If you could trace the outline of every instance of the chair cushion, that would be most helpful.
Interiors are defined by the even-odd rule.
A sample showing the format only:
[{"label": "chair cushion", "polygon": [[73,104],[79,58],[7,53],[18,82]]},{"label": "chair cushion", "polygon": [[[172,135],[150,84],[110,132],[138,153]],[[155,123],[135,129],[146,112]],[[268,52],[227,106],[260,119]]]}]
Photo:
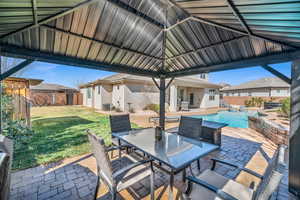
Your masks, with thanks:
[{"label": "chair cushion", "polygon": [[[214,171],[207,169],[197,177],[197,178],[210,184],[216,187],[229,194],[237,199],[242,200],[251,200],[253,195],[253,190],[243,185],[225,177],[216,173]],[[215,193],[210,190],[206,189],[206,188],[196,184],[193,184],[191,194],[189,195],[191,199],[204,200],[220,200],[222,199],[215,194]]]}]

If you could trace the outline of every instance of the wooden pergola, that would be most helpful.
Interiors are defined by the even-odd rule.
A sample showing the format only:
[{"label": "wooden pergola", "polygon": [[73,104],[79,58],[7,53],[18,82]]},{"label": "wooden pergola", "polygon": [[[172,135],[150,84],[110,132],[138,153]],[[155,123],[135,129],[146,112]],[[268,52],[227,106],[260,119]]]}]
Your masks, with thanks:
[{"label": "wooden pergola", "polygon": [[[159,79],[156,83],[160,90],[160,126],[164,128],[165,118],[165,99],[166,79],[172,80],[174,77],[254,66],[261,66],[285,81],[291,83],[292,110],[291,115],[289,173],[289,190],[299,196],[300,190],[300,126],[300,1],[294,0],[62,0],[5,0],[0,2],[0,56],[26,59],[17,65],[5,70],[0,68],[0,81],[35,61],[40,61],[117,72],[146,76]],[[291,79],[272,68],[270,64],[278,63],[292,61],[292,74]]]}]

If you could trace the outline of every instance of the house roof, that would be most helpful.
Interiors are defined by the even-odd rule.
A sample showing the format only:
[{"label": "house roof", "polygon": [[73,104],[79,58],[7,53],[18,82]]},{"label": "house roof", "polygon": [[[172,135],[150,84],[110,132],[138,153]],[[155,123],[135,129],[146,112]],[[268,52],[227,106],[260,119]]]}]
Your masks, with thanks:
[{"label": "house roof", "polygon": [[63,91],[68,90],[68,91],[72,90],[73,91],[77,91],[77,89],[61,85],[57,84],[45,83],[41,83],[41,84],[33,86],[30,87],[31,90],[44,90],[59,91]]},{"label": "house roof", "polygon": [[278,78],[274,77],[265,77],[267,78],[263,78],[256,80],[246,82],[239,85],[224,87],[226,88],[221,89],[221,91],[226,91],[237,90],[246,89],[265,88],[289,88],[290,86],[289,84],[285,82]]},{"label": "house roof", "polygon": [[42,84],[40,83],[44,80],[38,79],[23,78],[17,77],[8,77],[4,80],[11,81],[28,81],[30,86],[34,86],[40,84]]},{"label": "house roof", "polygon": [[[88,87],[92,85],[103,84],[114,84],[128,82],[134,82],[148,84],[154,84],[153,80],[151,78],[133,75],[127,74],[119,73],[117,74],[111,75],[95,81],[84,84],[80,86],[81,88]],[[221,86],[210,82],[203,79],[198,78],[198,76],[189,76],[185,77],[178,77],[174,79],[172,84],[174,84],[178,86],[183,86],[201,88],[221,88]]]},{"label": "house roof", "polygon": [[213,0],[117,0],[71,0],[66,1],[58,0],[45,1],[37,0],[35,4],[30,0],[22,0],[22,2],[1,1],[0,38],[1,54],[8,56],[96,69],[140,75],[157,77],[162,76],[170,77],[237,68],[270,64],[294,60],[300,58],[300,28],[299,14],[300,2],[291,0],[237,0],[233,1]]}]

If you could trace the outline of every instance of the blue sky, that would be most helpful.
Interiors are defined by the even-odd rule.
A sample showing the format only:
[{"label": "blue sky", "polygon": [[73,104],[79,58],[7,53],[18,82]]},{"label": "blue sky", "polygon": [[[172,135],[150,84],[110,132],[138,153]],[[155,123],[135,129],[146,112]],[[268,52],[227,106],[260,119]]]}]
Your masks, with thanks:
[{"label": "blue sky", "polygon": [[[110,75],[115,73],[110,72],[88,69],[76,67],[38,62],[34,62],[16,74],[16,76],[28,78],[42,79],[48,83],[55,83],[64,85],[72,87],[76,87],[79,83],[80,84],[98,79],[102,77]],[[268,77],[273,76],[272,74],[260,67],[252,67],[250,68],[245,68],[241,69],[210,73],[209,76],[210,81],[216,83],[224,82],[233,85],[239,84],[248,81],[258,79],[264,77]],[[282,64],[270,65],[279,71],[290,77],[291,71],[291,63],[280,63]]]}]

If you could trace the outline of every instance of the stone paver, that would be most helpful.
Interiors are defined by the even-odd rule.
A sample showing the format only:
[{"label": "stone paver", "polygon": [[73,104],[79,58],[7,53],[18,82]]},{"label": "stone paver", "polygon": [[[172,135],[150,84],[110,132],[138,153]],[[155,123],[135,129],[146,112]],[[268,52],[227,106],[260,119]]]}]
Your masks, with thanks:
[{"label": "stone paver", "polygon": [[[10,200],[57,200],[61,199],[66,200],[78,200],[82,199],[86,200],[93,199],[93,195],[95,188],[97,178],[95,174],[96,166],[94,158],[90,155],[84,155],[64,160],[58,163],[53,163],[46,166],[41,166],[16,172],[12,174],[12,185],[11,189]],[[210,157],[216,157],[233,161],[236,163],[257,171],[258,173],[262,173],[266,164],[266,160],[273,156],[276,145],[260,134],[250,129],[243,129],[227,127],[223,129],[222,138],[222,145],[221,150],[205,157],[201,159],[201,172],[211,166]],[[150,186],[148,177],[140,182],[133,185],[130,189],[123,191],[118,195],[118,199],[149,199]],[[169,180],[169,176],[161,171],[156,170],[155,179],[156,197],[159,199],[166,199],[168,192],[166,185]],[[226,177],[233,178],[246,185],[253,181],[258,181],[253,178],[227,167],[217,165],[216,171]],[[297,199],[288,193],[288,177],[286,173],[277,192],[273,194],[273,199],[281,200],[290,199]],[[102,185],[99,200],[111,199],[106,187]],[[182,175],[178,174],[175,179],[175,186],[178,188],[183,188]],[[199,173],[194,162],[192,166],[194,173]],[[121,168],[120,164],[113,164],[114,168]],[[191,173],[187,169],[187,174]]]}]

